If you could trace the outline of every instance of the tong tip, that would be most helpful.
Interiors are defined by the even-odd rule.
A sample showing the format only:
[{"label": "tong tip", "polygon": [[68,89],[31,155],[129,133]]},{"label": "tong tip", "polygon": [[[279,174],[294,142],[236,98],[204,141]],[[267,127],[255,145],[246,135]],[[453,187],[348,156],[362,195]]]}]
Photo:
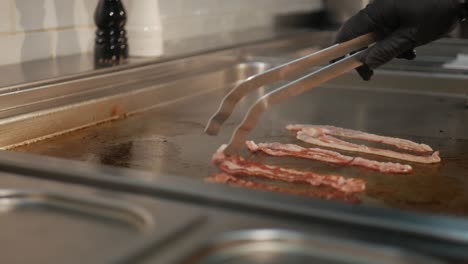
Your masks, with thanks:
[{"label": "tong tip", "polygon": [[239,154],[239,152],[240,148],[234,144],[231,143],[226,146],[226,147],[223,151],[224,154],[230,156],[235,156]]},{"label": "tong tip", "polygon": [[209,135],[211,136],[215,136],[218,135],[220,129],[220,125],[215,122],[214,122],[211,120],[210,120],[205,128],[204,132]]}]

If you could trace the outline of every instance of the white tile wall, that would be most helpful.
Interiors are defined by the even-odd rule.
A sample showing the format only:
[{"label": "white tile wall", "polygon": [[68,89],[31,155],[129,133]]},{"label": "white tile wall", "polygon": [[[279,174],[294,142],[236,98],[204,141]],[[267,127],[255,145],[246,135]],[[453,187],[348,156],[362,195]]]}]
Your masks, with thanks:
[{"label": "white tile wall", "polygon": [[54,56],[63,56],[70,55],[78,53],[90,51],[93,47],[93,43],[94,29],[90,28],[73,28],[69,29],[56,31],[51,31],[51,51]]},{"label": "white tile wall", "polygon": [[3,64],[11,64],[20,62],[22,57],[21,52],[22,54],[22,49],[24,41],[24,35],[22,34],[17,34],[13,35],[2,35],[0,38],[0,48],[1,52],[0,63]]},{"label": "white tile wall", "polygon": [[161,0],[159,1],[160,15],[162,19],[164,19],[172,17],[176,17],[180,16],[181,12],[181,4],[182,2],[178,0]]},{"label": "white tile wall", "polygon": [[[95,8],[97,4],[97,0],[75,0],[73,8],[74,12],[73,16],[74,18],[74,25],[79,26],[84,26],[93,27],[94,23],[94,14]],[[69,2],[69,0],[67,1],[62,0],[58,0],[58,1]],[[139,0],[135,0],[133,1],[137,1]]]},{"label": "white tile wall", "polygon": [[[93,47],[94,33],[94,10],[99,0],[0,0],[0,65],[58,56],[91,52]],[[154,0],[159,2],[164,35],[164,40],[181,40],[188,38],[222,32],[232,32],[257,27],[272,26],[275,16],[291,12],[319,9],[322,5],[322,0]],[[123,0],[124,4],[134,3],[139,0]]]},{"label": "white tile wall", "polygon": [[19,35],[19,39],[23,39],[23,42],[18,44],[17,48],[19,48],[21,57],[19,58],[25,58],[28,60],[33,60],[45,58],[53,56],[51,47],[53,43],[52,42],[52,32],[32,32],[31,33]]},{"label": "white tile wall", "polygon": [[15,27],[16,31],[31,31],[45,29],[56,28],[58,23],[56,15],[55,6],[53,0],[15,0],[14,4],[16,15],[15,13],[14,18]]},{"label": "white tile wall", "polygon": [[12,21],[13,21],[12,17],[12,13],[13,7],[12,9],[11,1],[7,0],[3,0],[5,1],[0,1],[0,33],[6,32],[10,32],[13,30],[12,25]]}]

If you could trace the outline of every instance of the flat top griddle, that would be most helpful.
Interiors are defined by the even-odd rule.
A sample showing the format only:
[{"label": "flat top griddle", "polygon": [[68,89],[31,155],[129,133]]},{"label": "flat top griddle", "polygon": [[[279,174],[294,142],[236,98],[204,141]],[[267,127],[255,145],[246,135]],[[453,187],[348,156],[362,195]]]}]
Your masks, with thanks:
[{"label": "flat top griddle", "polygon": [[[415,211],[468,217],[468,111],[465,107],[465,98],[461,96],[404,91],[335,86],[331,84],[317,88],[274,108],[265,114],[250,138],[258,142],[275,142],[292,143],[307,146],[295,139],[294,135],[285,129],[286,124],[297,123],[331,125],[385,135],[399,137],[428,144],[441,151],[442,163],[433,165],[411,164],[415,171],[408,175],[382,174],[359,168],[333,165],[296,158],[278,158],[251,154],[244,150],[243,155],[253,160],[297,169],[312,170],[322,173],[332,173],[365,179],[368,184],[366,192],[360,196],[365,204]],[[218,171],[210,161],[212,153],[221,145],[227,142],[234,126],[252,98],[245,98],[246,102],[239,104],[239,109],[227,123],[218,138],[203,134],[204,125],[227,91],[218,90],[206,94],[163,106],[153,110],[121,120],[92,127],[15,149],[20,152],[25,152],[108,165],[153,171],[155,179],[159,175],[169,175],[200,178],[200,180]],[[377,160],[392,160],[366,155],[360,155]],[[293,185],[294,188],[316,188],[300,185]]]}]

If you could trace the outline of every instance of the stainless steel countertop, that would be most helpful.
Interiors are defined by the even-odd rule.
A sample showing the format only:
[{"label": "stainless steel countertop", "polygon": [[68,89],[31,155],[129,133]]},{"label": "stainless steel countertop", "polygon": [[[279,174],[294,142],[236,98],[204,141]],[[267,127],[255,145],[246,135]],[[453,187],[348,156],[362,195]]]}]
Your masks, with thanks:
[{"label": "stainless steel countertop", "polygon": [[166,41],[165,46],[165,54],[160,57],[131,57],[120,65],[104,68],[97,67],[94,63],[94,58],[92,54],[83,54],[73,55],[50,59],[45,59],[9,65],[0,66],[0,92],[2,87],[27,84],[31,85],[40,84],[41,81],[51,81],[55,79],[65,78],[82,77],[88,74],[97,73],[102,73],[121,70],[129,67],[169,60],[178,57],[187,56],[191,54],[201,53],[229,47],[238,46],[243,44],[280,38],[303,31],[304,30],[277,30],[270,28],[258,28],[243,31],[209,35],[181,40]]}]

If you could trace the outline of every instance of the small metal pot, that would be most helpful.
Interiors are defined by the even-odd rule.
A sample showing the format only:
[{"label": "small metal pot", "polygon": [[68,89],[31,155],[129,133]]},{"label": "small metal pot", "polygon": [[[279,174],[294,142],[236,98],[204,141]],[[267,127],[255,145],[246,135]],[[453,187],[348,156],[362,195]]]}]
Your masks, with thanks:
[{"label": "small metal pot", "polygon": [[341,24],[343,23],[352,16],[365,7],[369,4],[370,0],[324,0],[325,6],[328,16],[330,22],[334,24]]}]

